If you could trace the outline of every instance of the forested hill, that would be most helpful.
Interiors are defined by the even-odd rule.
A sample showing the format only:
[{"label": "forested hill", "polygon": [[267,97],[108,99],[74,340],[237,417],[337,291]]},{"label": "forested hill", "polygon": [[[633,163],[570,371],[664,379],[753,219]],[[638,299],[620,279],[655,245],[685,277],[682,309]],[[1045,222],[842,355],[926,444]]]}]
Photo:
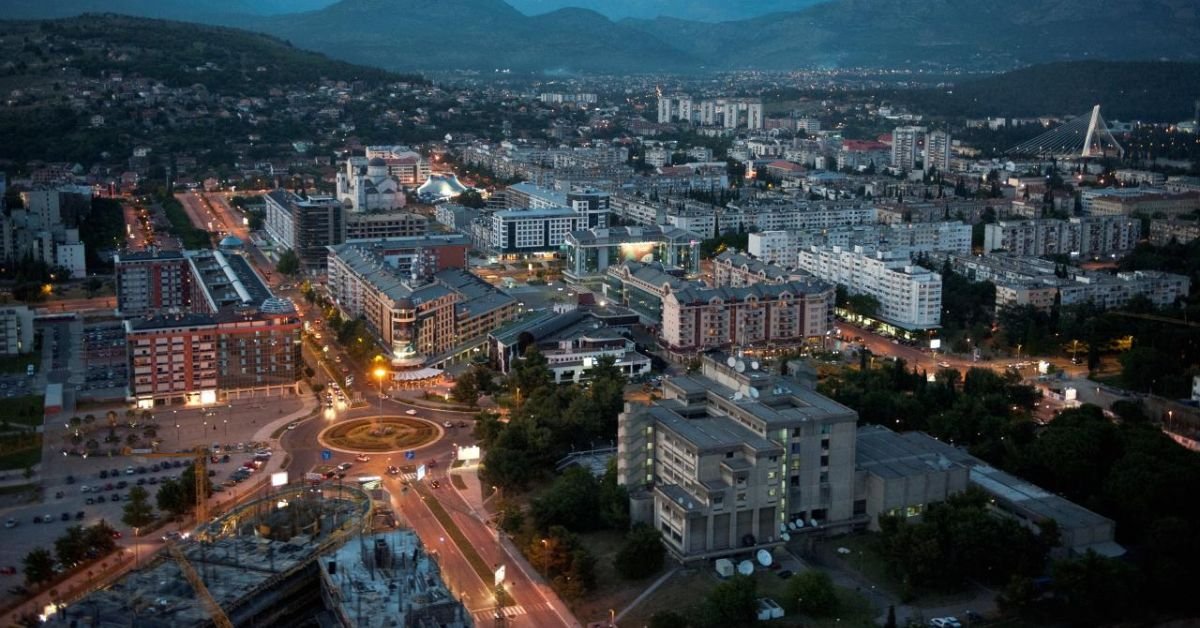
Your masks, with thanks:
[{"label": "forested hill", "polygon": [[60,81],[73,75],[95,78],[107,73],[150,78],[174,88],[202,84],[211,94],[264,96],[273,88],[293,88],[315,84],[321,80],[363,81],[369,84],[424,81],[421,77],[404,75],[330,59],[324,55],[295,48],[290,43],[266,35],[228,28],[107,14],[48,21],[0,21],[4,35],[0,40],[0,86],[23,88],[44,81]]},{"label": "forested hill", "polygon": [[1099,103],[1107,120],[1140,120],[1154,122],[1177,122],[1193,117],[1195,100],[1200,98],[1200,63],[1083,61],[1037,65],[982,79],[959,84],[951,88],[922,90],[894,93],[896,99],[926,114],[967,117],[1061,115],[1083,114]]}]

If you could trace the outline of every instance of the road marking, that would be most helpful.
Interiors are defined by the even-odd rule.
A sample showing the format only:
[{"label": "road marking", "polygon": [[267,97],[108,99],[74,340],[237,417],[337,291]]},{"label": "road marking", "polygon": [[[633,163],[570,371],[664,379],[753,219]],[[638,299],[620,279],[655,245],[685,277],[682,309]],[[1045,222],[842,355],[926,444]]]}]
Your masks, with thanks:
[{"label": "road marking", "polygon": [[479,610],[471,611],[471,613],[477,620],[480,623],[495,619],[497,612],[507,618],[512,618],[527,614],[527,612],[523,606],[519,605],[498,608],[492,607]]}]

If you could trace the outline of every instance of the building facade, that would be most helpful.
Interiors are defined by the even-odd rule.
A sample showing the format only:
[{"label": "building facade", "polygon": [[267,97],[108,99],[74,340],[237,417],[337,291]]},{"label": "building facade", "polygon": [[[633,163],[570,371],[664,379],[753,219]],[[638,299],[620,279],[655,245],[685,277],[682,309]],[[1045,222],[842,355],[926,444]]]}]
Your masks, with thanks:
[{"label": "building facade", "polygon": [[1141,221],[1125,216],[1090,216],[1071,218],[1067,220],[1051,219],[1039,219],[1015,221],[1003,220],[984,226],[984,253],[1003,251],[1014,255],[1034,257],[1063,254],[1090,257],[1104,255],[1123,255],[1135,247],[1141,236]]},{"label": "building facade", "polygon": [[180,251],[147,250],[114,256],[114,265],[118,315],[123,317],[172,312],[184,312],[190,309],[192,290],[191,286],[192,276],[187,260]]},{"label": "building facade", "polygon": [[573,231],[566,236],[563,246],[566,263],[564,274],[568,281],[579,282],[601,280],[609,266],[628,261],[647,263],[657,262],[667,267],[679,268],[686,275],[691,276],[699,273],[699,236],[683,230],[667,227],[610,227]]},{"label": "building facade", "polygon": [[850,294],[865,294],[875,297],[879,301],[878,318],[885,322],[910,331],[940,327],[942,284],[940,275],[915,265],[906,249],[885,250],[859,246],[851,248],[835,246],[812,246],[800,251],[798,267],[819,279],[844,286]]},{"label": "building facade", "polygon": [[0,354],[10,356],[31,353],[34,348],[34,336],[33,311],[25,306],[10,306],[0,308]]},{"label": "building facade", "polygon": [[669,351],[679,356],[716,348],[773,348],[798,345],[824,337],[831,327],[835,297],[833,285],[817,281],[792,281],[784,283],[761,283],[739,288],[707,288],[691,286],[665,294],[662,300],[661,341]]}]

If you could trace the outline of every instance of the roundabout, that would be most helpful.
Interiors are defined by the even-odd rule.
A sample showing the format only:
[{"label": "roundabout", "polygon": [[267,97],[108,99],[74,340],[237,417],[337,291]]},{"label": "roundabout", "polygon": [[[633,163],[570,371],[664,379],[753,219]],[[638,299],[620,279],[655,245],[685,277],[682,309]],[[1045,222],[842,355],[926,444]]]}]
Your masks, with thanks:
[{"label": "roundabout", "polygon": [[375,453],[381,454],[420,449],[436,442],[442,437],[443,430],[433,422],[408,416],[376,416],[345,420],[322,430],[318,436],[320,443],[327,448],[348,452]]}]

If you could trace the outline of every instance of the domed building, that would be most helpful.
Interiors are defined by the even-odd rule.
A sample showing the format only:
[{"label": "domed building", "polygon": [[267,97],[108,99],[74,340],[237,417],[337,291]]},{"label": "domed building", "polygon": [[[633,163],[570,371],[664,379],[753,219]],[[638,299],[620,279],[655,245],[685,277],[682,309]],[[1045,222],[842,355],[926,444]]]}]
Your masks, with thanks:
[{"label": "domed building", "polygon": [[446,201],[466,191],[468,188],[461,183],[454,174],[439,174],[435,173],[430,175],[428,180],[417,189],[418,196],[422,201],[433,203]]},{"label": "domed building", "polygon": [[379,157],[368,159],[361,157],[352,157],[346,161],[345,170],[337,174],[337,198],[348,208],[358,212],[385,211],[403,208],[407,202],[402,184],[398,178],[390,174],[387,162]]},{"label": "domed building", "polygon": [[239,250],[243,248],[244,242],[239,238],[231,234],[221,239],[218,245],[219,249],[226,250]]}]

